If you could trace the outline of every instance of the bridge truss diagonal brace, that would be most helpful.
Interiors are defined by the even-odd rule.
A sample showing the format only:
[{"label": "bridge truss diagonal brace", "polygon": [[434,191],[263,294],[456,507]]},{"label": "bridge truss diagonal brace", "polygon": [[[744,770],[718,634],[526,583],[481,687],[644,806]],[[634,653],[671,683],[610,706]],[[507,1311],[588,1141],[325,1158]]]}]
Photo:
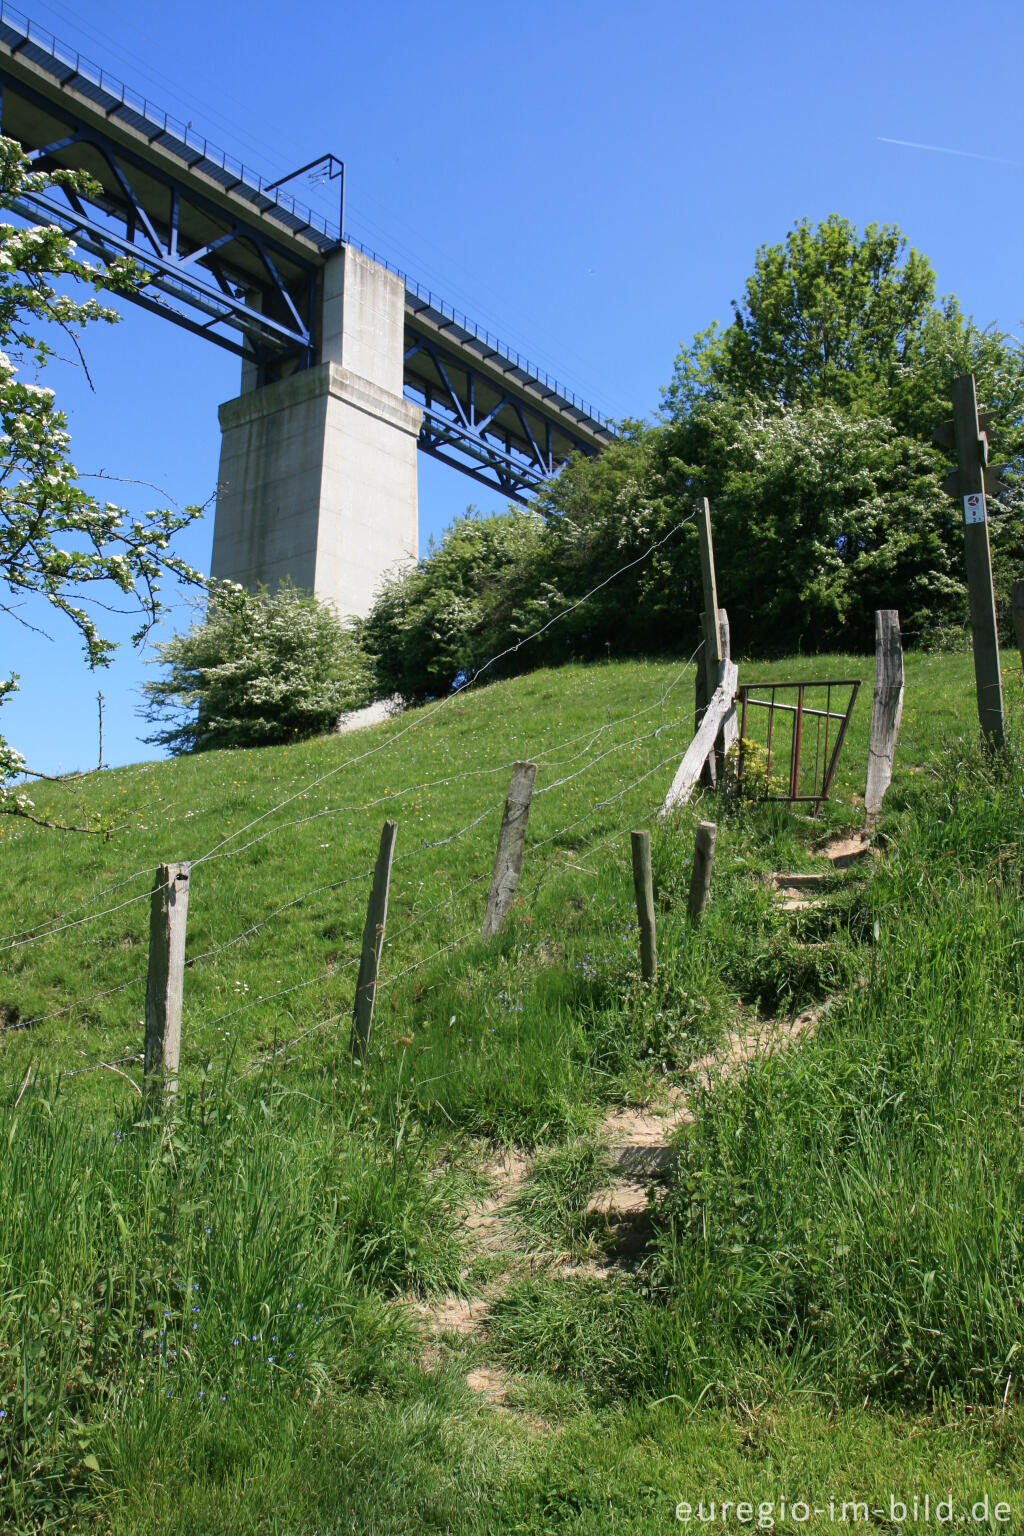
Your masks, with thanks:
[{"label": "bridge truss diagonal brace", "polygon": [[543,481],[557,471],[574,451],[594,457],[595,446],[574,432],[566,416],[543,401],[530,402],[477,365],[469,348],[445,348],[423,334],[407,332],[408,343],[405,353],[405,391],[424,412],[420,449],[518,502],[529,505]]},{"label": "bridge truss diagonal brace", "polygon": [[[302,369],[314,361],[313,332],[320,260],[313,256],[305,261],[203,195],[184,167],[180,179],[75,116],[65,104],[40,95],[22,81],[5,74],[0,55],[0,131],[21,141],[34,169],[69,169],[68,152],[87,150],[102,164],[101,190],[95,197],[58,188],[21,197],[12,210],[28,221],[54,223],[92,255],[108,263],[129,258],[146,274],[138,289],[125,296],[242,357],[261,363],[288,361]],[[42,115],[49,124],[61,124],[58,134],[42,143],[28,143],[20,121],[27,109]],[[190,239],[184,225],[190,222],[205,233]],[[285,282],[280,269],[286,262],[294,276]],[[137,191],[140,175],[149,192],[145,198]]]}]

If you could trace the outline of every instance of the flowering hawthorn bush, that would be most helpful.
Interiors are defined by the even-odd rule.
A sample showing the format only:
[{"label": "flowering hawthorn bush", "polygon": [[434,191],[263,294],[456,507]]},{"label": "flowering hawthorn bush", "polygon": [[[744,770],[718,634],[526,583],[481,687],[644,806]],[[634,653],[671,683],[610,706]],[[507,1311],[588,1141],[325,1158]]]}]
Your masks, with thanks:
[{"label": "flowering hawthorn bush", "polygon": [[[196,506],[177,513],[161,508],[138,516],[111,502],[99,500],[82,488],[72,459],[65,415],[55,404],[54,391],[34,381],[54,352],[47,338],[59,326],[77,350],[80,330],[90,322],[119,320],[117,312],[92,297],[69,296],[66,282],[130,293],[141,274],[129,261],[98,268],[76,257],[74,244],[56,225],[20,227],[0,221],[0,612],[25,623],[16,610],[26,597],[42,597],[78,629],[90,668],[107,665],[116,644],[102,635],[87,607],[103,606],[103,599],[86,594],[86,588],[113,588],[138,606],[139,626],[131,639],[138,644],[161,614],[160,585],[166,576],[205,586],[204,577],[169,550],[172,536],[202,513]],[[82,192],[88,180],[77,173],[34,171],[17,143],[0,136],[0,208],[8,208],[22,196],[56,187]],[[23,757],[0,736],[0,811],[31,816],[31,800],[12,791],[11,780],[26,768]],[[0,705],[17,687],[17,676],[0,680]]]}]

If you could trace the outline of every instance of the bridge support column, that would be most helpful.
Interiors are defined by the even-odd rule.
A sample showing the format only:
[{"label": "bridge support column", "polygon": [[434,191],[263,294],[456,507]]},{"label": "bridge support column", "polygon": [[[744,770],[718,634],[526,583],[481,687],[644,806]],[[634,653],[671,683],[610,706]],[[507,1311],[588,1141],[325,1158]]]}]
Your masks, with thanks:
[{"label": "bridge support column", "polygon": [[[327,261],[322,282],[320,364],[304,372],[247,392],[219,407],[222,440],[211,574],[253,587],[262,582],[274,589],[287,575],[298,585],[335,604],[342,615],[365,615],[383,574],[417,557],[417,440],[422,412],[403,397],[404,282],[348,246]],[[243,371],[243,388],[252,382],[251,372]]]}]

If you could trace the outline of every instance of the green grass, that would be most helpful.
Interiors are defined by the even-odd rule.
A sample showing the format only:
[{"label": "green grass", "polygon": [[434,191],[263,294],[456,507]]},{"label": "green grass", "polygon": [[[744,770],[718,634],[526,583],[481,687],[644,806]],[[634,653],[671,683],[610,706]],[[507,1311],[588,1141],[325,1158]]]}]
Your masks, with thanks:
[{"label": "green grass", "polygon": [[[886,859],[838,877],[823,908],[787,917],[770,902],[766,873],[809,867],[825,834],[860,825],[872,670],[867,658],[807,658],[741,669],[741,676],[865,678],[831,802],[816,822],[786,808],[703,801],[661,829],[652,818],[691,731],[692,669],[638,662],[538,673],[350,737],[110,771],[34,793],[42,812],[116,827],[107,840],[0,820],[4,934],[51,924],[60,931],[0,950],[0,1501],[5,1529],[233,1532],[665,1530],[680,1499],[873,1498],[915,1491],[1014,1500],[1022,1473],[1016,1391],[1024,1318],[1021,1296],[1022,787],[1019,761],[995,773],[976,747],[971,657],[911,654],[897,770],[879,835]],[[605,1106],[648,1099],[752,1012],[785,1012],[838,992],[816,1038],[721,1085],[687,1129],[645,1262],[607,1282],[544,1273],[544,1254],[593,1252],[587,1201],[603,1174],[596,1129]],[[158,859],[193,858],[181,1091],[172,1130],[138,1122],[139,1098],[125,1077],[95,1067],[139,1052],[150,888]],[[495,1142],[536,1154],[510,1218],[527,1265],[496,1300],[486,1333],[426,1372],[405,1299],[487,1284],[487,1266],[473,1265],[460,1218]],[[369,1058],[353,1067],[347,1030],[369,877],[383,815],[400,821],[389,927]],[[540,763],[522,883],[505,935],[488,947],[477,939],[509,766],[527,755]],[[661,970],[654,986],[639,982],[627,831],[652,827]],[[683,917],[694,822],[710,813],[720,823],[711,905],[698,932]],[[497,1415],[464,1386],[474,1359],[508,1372],[510,1411]],[[1006,669],[1015,740],[1022,702],[1019,673]]]}]

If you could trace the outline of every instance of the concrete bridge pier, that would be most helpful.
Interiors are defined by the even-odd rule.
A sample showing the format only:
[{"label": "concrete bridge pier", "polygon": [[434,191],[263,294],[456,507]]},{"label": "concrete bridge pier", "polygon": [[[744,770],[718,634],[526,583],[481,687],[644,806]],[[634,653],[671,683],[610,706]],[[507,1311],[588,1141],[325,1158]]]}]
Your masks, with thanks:
[{"label": "concrete bridge pier", "polygon": [[253,366],[243,363],[241,394],[218,408],[222,435],[211,572],[251,588],[264,581],[272,590],[284,577],[334,603],[342,615],[366,615],[383,574],[418,557],[417,442],[423,412],[403,396],[405,286],[403,280],[347,245],[327,259],[322,278],[319,363],[308,371],[256,388]]}]

